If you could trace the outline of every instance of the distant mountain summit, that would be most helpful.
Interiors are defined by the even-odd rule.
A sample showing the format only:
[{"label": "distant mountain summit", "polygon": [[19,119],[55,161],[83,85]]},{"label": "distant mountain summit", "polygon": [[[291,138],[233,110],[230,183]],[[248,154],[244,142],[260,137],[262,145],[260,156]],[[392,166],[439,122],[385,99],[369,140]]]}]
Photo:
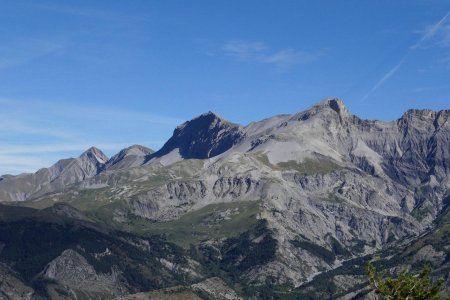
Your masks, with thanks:
[{"label": "distant mountain summit", "polygon": [[78,158],[70,158],[61,160],[51,167],[47,169],[45,168],[38,171],[35,175],[42,175],[48,172],[50,175],[49,180],[52,181],[58,178],[63,183],[68,184],[80,181],[96,175],[100,173],[108,159],[108,157],[99,149],[95,147],[91,147],[80,155]]},{"label": "distant mountain summit", "polygon": [[130,167],[135,167],[143,164],[146,156],[150,155],[155,151],[142,145],[133,145],[129,147],[122,150],[106,162],[105,169],[110,170],[120,169]]},{"label": "distant mountain summit", "polygon": [[7,199],[15,201],[28,199],[31,195],[38,196],[56,190],[62,189],[66,186],[88,179],[100,173],[104,168],[108,158],[102,151],[95,147],[91,147],[76,158],[69,158],[60,160],[52,166],[48,168],[43,168],[32,174],[21,174],[17,176],[9,176],[0,181],[0,199]]},{"label": "distant mountain summit", "polygon": [[197,117],[178,126],[174,131],[173,135],[164,145],[160,150],[155,153],[148,156],[146,160],[149,161],[155,158],[161,157],[172,152],[177,152],[182,159],[203,159],[213,157],[226,151],[239,142],[243,137],[242,126],[230,122],[224,119],[212,112],[208,112]]},{"label": "distant mountain summit", "polygon": [[108,157],[99,149],[95,147],[90,147],[90,148],[81,154],[79,158],[82,159],[86,159],[94,163],[104,164],[108,161]]},{"label": "distant mountain summit", "polygon": [[79,156],[78,160],[81,166],[85,172],[87,177],[91,177],[101,172],[105,166],[106,162],[108,161],[108,157],[99,149],[95,147],[91,147]]},{"label": "distant mountain summit", "polygon": [[349,112],[343,101],[337,98],[329,98],[331,99],[326,99],[312,106],[303,112],[301,112],[293,116],[301,115],[302,116],[312,116],[323,113],[336,113],[341,116],[347,116],[351,114]]}]

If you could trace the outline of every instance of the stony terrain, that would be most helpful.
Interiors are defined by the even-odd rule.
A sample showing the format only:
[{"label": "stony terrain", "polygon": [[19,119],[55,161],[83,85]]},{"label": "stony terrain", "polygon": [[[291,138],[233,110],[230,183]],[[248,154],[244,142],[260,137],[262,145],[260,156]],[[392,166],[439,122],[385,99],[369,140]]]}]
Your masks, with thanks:
[{"label": "stony terrain", "polygon": [[[181,265],[163,257],[158,260],[174,277],[170,286],[180,286],[182,292],[202,297],[195,288],[209,278],[222,278],[240,297],[259,297],[264,294],[274,298],[292,295],[322,299],[326,297],[348,299],[370,296],[362,267],[370,259],[378,257],[379,267],[394,271],[404,266],[413,270],[426,263],[435,265],[440,274],[448,277],[447,258],[450,242],[446,240],[447,213],[450,196],[450,111],[409,110],[400,119],[389,122],[363,120],[350,113],[340,99],[327,99],[303,112],[292,115],[280,115],[244,126],[232,123],[210,112],[178,126],[166,144],[156,152],[137,144],[108,159],[99,149],[91,148],[77,158],[65,159],[51,167],[34,173],[0,177],[0,201],[22,207],[37,208],[62,218],[69,218],[99,232],[111,230],[125,233],[137,239],[158,239],[159,243],[174,245],[185,259]],[[104,262],[110,266],[107,272],[101,272],[77,250],[77,242],[49,260],[39,274],[57,283],[46,284],[67,287],[77,295],[106,290],[116,295],[155,290],[154,286],[138,285],[127,279],[120,281],[120,266],[113,261]],[[7,213],[0,211],[0,217],[8,219]],[[2,261],[13,270],[14,264]],[[0,245],[5,244],[4,237],[0,236]],[[95,257],[103,264],[104,257]]]},{"label": "stony terrain", "polygon": [[219,278],[213,277],[189,286],[177,286],[145,293],[138,293],[120,297],[115,300],[134,300],[132,299],[141,300],[151,299],[158,300],[173,300],[177,299],[194,300],[210,299],[223,300],[241,300],[242,298],[237,295],[236,292],[231,289]]}]

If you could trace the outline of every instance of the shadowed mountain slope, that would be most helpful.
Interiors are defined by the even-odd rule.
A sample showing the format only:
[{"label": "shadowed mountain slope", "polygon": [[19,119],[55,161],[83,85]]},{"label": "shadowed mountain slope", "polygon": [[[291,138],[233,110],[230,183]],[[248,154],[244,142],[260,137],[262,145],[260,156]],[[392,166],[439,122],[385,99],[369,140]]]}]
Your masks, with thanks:
[{"label": "shadowed mountain slope", "polygon": [[204,159],[213,157],[226,151],[241,140],[243,136],[241,126],[234,124],[226,120],[211,112],[208,112],[190,121],[184,123],[176,128],[172,136],[159,151],[147,157],[147,161],[175,152],[174,154],[179,156],[184,159]]}]

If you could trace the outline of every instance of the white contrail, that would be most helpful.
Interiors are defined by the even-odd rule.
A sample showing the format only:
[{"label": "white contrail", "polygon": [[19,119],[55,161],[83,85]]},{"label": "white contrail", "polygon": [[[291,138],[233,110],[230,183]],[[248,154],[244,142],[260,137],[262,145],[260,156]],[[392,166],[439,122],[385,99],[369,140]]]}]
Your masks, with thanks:
[{"label": "white contrail", "polygon": [[433,37],[439,29],[443,28],[442,27],[450,16],[450,11],[434,25],[429,29],[426,32],[419,40],[418,42],[411,46],[402,59],[381,78],[372,88],[360,101],[364,101],[389,79],[391,77],[395,74],[404,62],[409,55],[411,51],[420,47],[423,42]]},{"label": "white contrail", "polygon": [[362,101],[364,101],[373,93],[386,81],[393,75],[394,75],[397,70],[398,70],[405,60],[406,56],[401,60],[401,61],[388,72],[376,83],[373,87],[362,99]]},{"label": "white contrail", "polygon": [[424,41],[428,40],[434,36],[439,29],[443,26],[450,15],[450,12],[448,12],[443,18],[429,29],[427,31],[417,43],[412,46],[411,45],[411,49],[415,49],[419,47]]}]

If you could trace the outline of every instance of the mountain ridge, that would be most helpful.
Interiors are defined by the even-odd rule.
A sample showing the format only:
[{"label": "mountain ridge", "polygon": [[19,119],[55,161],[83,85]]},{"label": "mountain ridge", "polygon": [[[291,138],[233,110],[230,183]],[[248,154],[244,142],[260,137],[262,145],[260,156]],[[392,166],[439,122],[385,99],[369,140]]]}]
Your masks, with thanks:
[{"label": "mountain ridge", "polygon": [[[329,126],[336,115],[338,123],[349,122],[343,126],[354,124],[363,128],[369,126],[378,126],[382,131],[384,127],[395,123],[406,130],[410,127],[411,122],[415,122],[417,118],[421,119],[432,120],[435,127],[446,123],[450,114],[450,110],[433,111],[428,109],[411,109],[406,112],[399,119],[388,122],[362,119],[350,113],[342,100],[335,98],[327,98],[303,111],[292,115],[280,115],[244,126],[232,123],[210,111],[180,125],[175,129],[172,136],[161,149],[156,152],[143,146],[134,145],[120,151],[109,159],[98,148],[92,147],[80,155],[79,159],[85,158],[90,162],[83,162],[74,182],[78,182],[84,180],[108,170],[139,166],[148,164],[155,160],[160,161],[165,165],[185,159],[204,159],[218,156],[235,148],[242,148],[237,151],[259,151],[262,143],[270,142],[273,135],[264,132],[282,129],[289,123],[304,122],[311,118],[323,120],[329,124],[318,124],[318,126]],[[61,160],[51,167],[39,170],[35,174],[50,172],[49,181],[52,181],[74,160],[70,158]],[[380,172],[380,166],[373,162],[361,161],[360,167],[373,169],[373,172]],[[245,139],[252,135],[256,136],[248,147],[244,150],[241,144],[246,143]],[[138,154],[131,158],[125,153],[133,149],[140,149]],[[338,161],[342,160],[329,149],[326,154]],[[272,157],[276,163],[280,161],[279,157],[269,155],[269,161]],[[400,156],[399,144],[395,143],[394,148]],[[255,126],[259,124],[265,130],[255,130]],[[17,177],[2,175],[2,179],[7,178],[11,179]],[[18,176],[20,177],[31,175],[26,173]],[[14,196],[18,199],[24,199],[23,196]],[[321,145],[322,149],[330,146]],[[305,154],[307,159],[312,155]],[[322,154],[320,149],[315,149]],[[351,149],[344,149],[345,152]],[[284,157],[289,158],[290,154]]]},{"label": "mountain ridge", "polygon": [[[168,241],[188,251],[200,265],[208,266],[212,264],[242,284],[254,287],[268,282],[300,288],[338,270],[344,274],[349,262],[379,255],[389,261],[387,253],[409,241],[413,244],[424,236],[436,234],[437,221],[445,217],[450,193],[450,136],[449,111],[409,110],[400,118],[389,122],[362,119],[352,114],[340,99],[330,98],[294,115],[279,115],[243,126],[232,123],[210,112],[181,124],[162,148],[154,153],[136,146],[122,150],[109,161],[125,163],[104,167],[96,174],[65,186],[59,178],[36,191],[25,192],[23,186],[34,186],[34,179],[13,185],[14,177],[7,177],[0,182],[0,200],[16,199],[15,205],[45,209],[61,203],[68,204],[89,219],[104,226],[143,236],[163,235]],[[443,246],[436,242],[433,249],[424,249],[421,243],[415,251],[429,252],[441,257],[449,244]],[[84,217],[63,205],[52,210],[62,215]],[[446,267],[444,260],[433,260],[437,267]],[[223,276],[214,272],[211,276]]]},{"label": "mountain ridge", "polygon": [[[338,98],[331,97],[323,100],[298,113],[278,115],[258,121],[252,122],[245,126],[243,125],[233,123],[225,119],[213,112],[209,111],[198,116],[177,126],[171,138],[173,138],[177,130],[181,130],[192,122],[197,120],[208,119],[212,119],[212,122],[217,121],[230,124],[233,126],[245,129],[249,127],[253,124],[268,121],[274,118],[287,118],[296,119],[306,118],[313,114],[322,113],[329,108],[337,113],[358,118],[362,122],[371,122],[388,123],[405,121],[413,119],[416,117],[422,118],[427,117],[433,119],[439,124],[439,122],[446,123],[450,115],[450,110],[446,109],[441,110],[423,109],[409,109],[403,113],[403,115],[396,119],[389,121],[382,121],[374,119],[366,119],[360,118],[350,113],[344,102]],[[88,156],[97,156],[99,162],[106,164],[112,159],[116,157],[120,157],[120,154],[135,147],[145,149],[144,152],[153,152],[151,153],[147,153],[146,162],[156,157],[153,154],[164,155],[171,151],[166,150],[164,146],[157,151],[151,149],[144,146],[135,144],[121,150],[110,158],[109,158],[99,149],[94,146],[91,147],[82,153],[79,157]],[[19,175],[1,174],[0,178],[10,177]],[[64,158],[60,160],[66,160],[72,158]],[[21,175],[30,173],[22,173]]]}]

